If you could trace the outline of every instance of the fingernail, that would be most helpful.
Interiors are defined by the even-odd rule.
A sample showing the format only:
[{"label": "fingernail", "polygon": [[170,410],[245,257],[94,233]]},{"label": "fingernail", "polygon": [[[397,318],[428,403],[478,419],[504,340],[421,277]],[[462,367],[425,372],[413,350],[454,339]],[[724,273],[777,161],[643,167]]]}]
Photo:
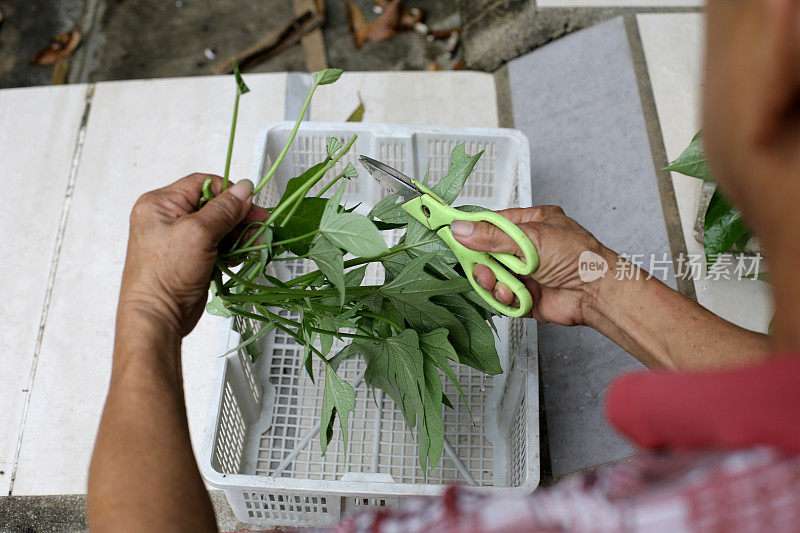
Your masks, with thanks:
[{"label": "fingernail", "polygon": [[251,196],[254,189],[254,185],[252,181],[248,179],[245,179],[238,182],[229,189],[232,195],[241,201],[245,201]]},{"label": "fingernail", "polygon": [[451,223],[451,230],[453,234],[457,236],[466,237],[470,236],[473,232],[474,226],[472,222],[468,221],[456,220]]}]

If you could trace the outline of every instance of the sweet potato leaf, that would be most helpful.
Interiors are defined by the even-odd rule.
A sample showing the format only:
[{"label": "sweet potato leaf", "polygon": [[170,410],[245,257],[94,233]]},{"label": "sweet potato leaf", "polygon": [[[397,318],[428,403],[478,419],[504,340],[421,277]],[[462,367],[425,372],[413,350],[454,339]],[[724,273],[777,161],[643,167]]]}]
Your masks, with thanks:
[{"label": "sweet potato leaf", "polygon": [[491,328],[475,308],[460,295],[444,295],[433,298],[437,305],[448,311],[463,326],[467,333],[467,337],[461,337],[457,335],[452,335],[452,329],[450,337],[459,356],[460,362],[487,374],[494,375],[502,373],[502,371]]},{"label": "sweet potato leaf", "polygon": [[386,243],[374,223],[365,216],[356,213],[338,212],[337,208],[344,188],[340,187],[330,200],[323,213],[319,228],[320,233],[326,237],[331,243],[348,252],[361,257],[371,257],[376,256],[388,250]]},{"label": "sweet potato leaf", "polygon": [[333,435],[333,423],[338,413],[344,444],[344,449],[347,450],[348,432],[347,426],[349,414],[355,412],[355,392],[352,386],[340,378],[329,363],[325,368],[325,385],[321,416],[320,439],[321,451],[323,455],[326,453],[328,445]]},{"label": "sweet potato leaf", "polygon": [[319,269],[338,291],[340,296],[339,301],[340,306],[344,304],[345,296],[345,282],[343,260],[343,253],[335,246],[322,234],[318,234],[314,239],[308,257],[314,261]]},{"label": "sweet potato leaf", "polygon": [[463,143],[454,147],[451,153],[451,158],[447,174],[437,183],[430,189],[450,205],[456,199],[462,190],[467,179],[473,170],[475,165],[482,155],[483,151],[473,156],[467,155],[465,148]]}]

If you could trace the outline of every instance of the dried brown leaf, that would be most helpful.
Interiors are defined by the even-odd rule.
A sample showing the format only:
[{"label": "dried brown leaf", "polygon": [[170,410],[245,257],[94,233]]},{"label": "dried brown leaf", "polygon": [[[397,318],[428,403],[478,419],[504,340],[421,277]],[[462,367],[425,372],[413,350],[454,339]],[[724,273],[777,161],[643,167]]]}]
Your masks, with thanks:
[{"label": "dried brown leaf", "polygon": [[458,26],[458,27],[449,28],[438,30],[431,30],[428,34],[435,39],[447,39],[451,37],[455,33],[460,33],[462,27]]},{"label": "dried brown leaf", "polygon": [[371,42],[377,42],[386,40],[394,36],[397,32],[397,28],[400,20],[401,8],[401,0],[392,0],[389,4],[384,7],[383,12],[367,27],[367,40]]},{"label": "dried brown leaf", "polygon": [[43,66],[48,66],[54,64],[58,59],[65,58],[71,55],[79,45],[81,41],[81,31],[76,27],[70,32],[57,35],[52,38],[52,43],[41,50],[35,55],[29,59],[30,63]]},{"label": "dried brown leaf", "polygon": [[424,11],[418,8],[407,9],[402,7],[399,23],[399,28],[403,30],[412,30],[417,23],[421,22],[424,16]]},{"label": "dried brown leaf", "polygon": [[360,49],[366,41],[368,32],[366,20],[363,13],[360,8],[351,2],[347,2],[346,6],[348,15],[348,22],[352,39],[357,49]]},{"label": "dried brown leaf", "polygon": [[426,68],[427,71],[439,71],[443,70],[442,66],[437,62],[433,60]]},{"label": "dried brown leaf", "polygon": [[463,65],[464,67],[463,60],[459,59],[454,65],[452,68],[452,70],[463,70]]}]

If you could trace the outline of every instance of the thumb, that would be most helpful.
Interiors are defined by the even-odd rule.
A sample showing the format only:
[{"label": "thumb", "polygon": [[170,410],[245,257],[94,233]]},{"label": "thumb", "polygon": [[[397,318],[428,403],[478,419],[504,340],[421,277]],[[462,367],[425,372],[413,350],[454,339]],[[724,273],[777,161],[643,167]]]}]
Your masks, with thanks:
[{"label": "thumb", "polygon": [[[521,249],[510,236],[498,227],[490,223],[481,221],[475,222],[456,220],[450,224],[453,235],[458,242],[473,250],[478,251],[521,255]],[[535,231],[532,223],[518,225],[535,244]]]},{"label": "thumb", "polygon": [[193,218],[205,228],[212,240],[215,246],[244,219],[251,207],[254,185],[250,180],[245,179],[240,181],[228,189],[222,192],[210,201],[198,211],[190,215]]}]

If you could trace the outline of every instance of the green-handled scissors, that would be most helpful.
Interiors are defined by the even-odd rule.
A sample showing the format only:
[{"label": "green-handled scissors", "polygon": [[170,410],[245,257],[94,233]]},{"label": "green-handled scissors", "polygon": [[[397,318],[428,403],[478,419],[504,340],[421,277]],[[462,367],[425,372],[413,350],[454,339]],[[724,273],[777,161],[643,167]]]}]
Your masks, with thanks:
[{"label": "green-handled scissors", "polygon": [[[538,268],[539,260],[535,246],[523,231],[515,224],[501,215],[491,211],[467,212],[453,208],[420,182],[379,161],[361,155],[358,160],[389,194],[397,194],[403,202],[401,207],[425,226],[436,233],[452,250],[462,266],[466,276],[478,294],[497,311],[507,316],[516,317],[527,315],[532,307],[532,296],[525,286],[515,275],[530,275]],[[520,248],[524,261],[514,254],[473,251],[456,241],[449,226],[455,219],[476,222],[487,222],[494,225],[507,234]],[[497,280],[509,287],[519,301],[519,307],[508,306],[496,300],[489,291],[480,286],[473,275],[474,267],[479,264],[488,267],[494,274]]]}]

